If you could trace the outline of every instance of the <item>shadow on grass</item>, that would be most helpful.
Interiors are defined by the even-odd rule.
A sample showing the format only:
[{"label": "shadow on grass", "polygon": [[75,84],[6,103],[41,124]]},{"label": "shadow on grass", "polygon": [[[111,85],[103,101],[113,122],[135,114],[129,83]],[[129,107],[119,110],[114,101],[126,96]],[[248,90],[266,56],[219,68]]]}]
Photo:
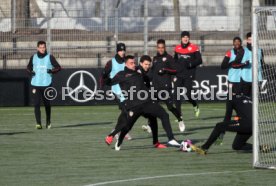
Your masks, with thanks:
[{"label": "shadow on grass", "polygon": [[0,136],[3,136],[1,135],[5,136],[4,135],[7,136],[20,134],[33,133],[31,132],[2,132],[4,133],[0,132]]},{"label": "shadow on grass", "polygon": [[[152,138],[152,134],[147,134],[149,133],[145,134],[146,135],[148,136],[140,137],[133,137],[132,141],[133,140],[137,140],[146,139],[151,139]],[[190,135],[195,133],[193,132],[186,132],[182,133],[178,132],[180,133],[174,133],[175,136],[183,135],[181,136],[186,135]],[[167,137],[167,136],[164,132],[163,134],[159,134],[158,137]]]},{"label": "shadow on grass", "polygon": [[219,119],[223,120],[224,116],[210,116],[208,117],[202,117],[196,118],[186,119],[183,121],[188,121],[203,120],[215,119]]},{"label": "shadow on grass", "polygon": [[[212,129],[216,126],[214,125],[215,126],[211,126],[197,127],[189,128],[186,130],[187,132],[201,130],[208,129]],[[184,132],[184,134],[185,134],[185,133]]]},{"label": "shadow on grass", "polygon": [[83,123],[71,125],[67,125],[55,127],[53,128],[67,128],[82,127],[89,126],[104,125],[109,125],[113,123],[111,122],[97,122],[95,123]]},{"label": "shadow on grass", "polygon": [[[124,147],[124,145],[122,145],[120,151],[124,150],[122,151],[129,150],[144,149],[154,149],[154,146],[152,145],[147,145],[137,146],[133,146],[129,147],[131,146]],[[113,147],[112,149],[114,149]]]}]

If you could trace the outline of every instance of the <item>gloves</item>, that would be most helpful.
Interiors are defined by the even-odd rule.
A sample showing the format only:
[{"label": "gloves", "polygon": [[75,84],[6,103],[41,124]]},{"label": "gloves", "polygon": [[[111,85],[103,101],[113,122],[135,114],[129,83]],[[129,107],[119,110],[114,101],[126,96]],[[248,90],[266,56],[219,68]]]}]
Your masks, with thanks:
[{"label": "gloves", "polygon": [[247,61],[244,63],[243,64],[242,68],[245,67],[247,67],[249,65],[249,61]]},{"label": "gloves", "polygon": [[52,69],[47,69],[47,73],[52,74],[53,73]]}]

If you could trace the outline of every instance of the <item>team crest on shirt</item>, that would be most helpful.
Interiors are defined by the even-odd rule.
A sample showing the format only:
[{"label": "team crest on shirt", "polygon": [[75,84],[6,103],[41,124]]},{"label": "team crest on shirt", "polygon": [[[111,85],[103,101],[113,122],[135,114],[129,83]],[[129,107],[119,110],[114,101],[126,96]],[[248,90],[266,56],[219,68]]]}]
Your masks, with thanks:
[{"label": "team crest on shirt", "polygon": [[131,118],[134,114],[134,112],[133,111],[129,111],[129,115]]},{"label": "team crest on shirt", "polygon": [[192,49],[192,47],[188,47],[188,50],[191,51]]},{"label": "team crest on shirt", "polygon": [[248,100],[243,100],[244,105],[245,104],[248,103]]},{"label": "team crest on shirt", "polygon": [[165,57],[163,57],[162,60],[164,62],[168,59]]}]

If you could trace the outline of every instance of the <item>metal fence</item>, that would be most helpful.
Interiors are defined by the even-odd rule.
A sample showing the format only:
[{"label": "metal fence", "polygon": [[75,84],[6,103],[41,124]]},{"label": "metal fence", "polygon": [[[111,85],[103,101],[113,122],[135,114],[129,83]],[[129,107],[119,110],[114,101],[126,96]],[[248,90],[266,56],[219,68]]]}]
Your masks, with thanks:
[{"label": "metal fence", "polygon": [[[127,54],[133,54],[138,57],[146,53],[152,56],[155,54],[155,42],[160,38],[165,38],[167,45],[167,49],[169,53],[173,53],[173,47],[180,42],[180,33],[183,29],[191,31],[191,41],[200,45],[204,61],[204,65],[218,65],[222,61],[225,51],[231,47],[233,37],[239,35],[244,35],[246,28],[250,28],[250,4],[240,0],[228,1],[212,0],[208,1],[198,0],[194,1],[170,0],[157,1],[151,0],[124,0],[120,1],[108,0],[74,1],[70,0],[64,1],[60,1],[38,0],[34,1],[28,0],[19,1],[13,0],[5,0],[0,7],[0,68],[6,69],[15,68],[25,68],[31,55],[36,51],[36,43],[39,39],[47,41],[48,49],[58,60],[64,67],[102,67],[110,57],[111,58],[114,54],[116,42],[125,42],[127,46]],[[18,2],[22,3],[19,7]]]}]

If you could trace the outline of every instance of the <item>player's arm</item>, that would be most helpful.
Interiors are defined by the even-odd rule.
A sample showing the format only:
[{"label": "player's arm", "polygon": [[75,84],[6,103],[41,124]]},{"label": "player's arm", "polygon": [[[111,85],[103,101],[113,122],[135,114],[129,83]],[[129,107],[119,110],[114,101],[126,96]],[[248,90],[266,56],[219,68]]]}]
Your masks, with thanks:
[{"label": "player's arm", "polygon": [[174,57],[175,58],[173,59],[178,60],[178,54],[175,50]]},{"label": "player's arm", "polygon": [[241,63],[244,55],[244,50],[242,47],[241,49],[237,51],[237,54],[235,60],[233,62],[229,63],[229,66],[236,69],[240,68],[244,68],[248,66],[249,66],[249,60],[244,63]]},{"label": "player's arm", "polygon": [[47,72],[50,73],[54,74],[60,71],[61,69],[61,68],[60,64],[59,64],[54,56],[50,55],[50,60],[53,67],[52,69],[48,69]]},{"label": "player's arm", "polygon": [[244,62],[246,63],[236,63],[234,62],[230,63],[230,65],[232,68],[236,68],[235,69],[248,67],[250,63],[249,62],[249,61]]},{"label": "player's arm", "polygon": [[158,74],[163,75],[161,74],[165,74],[176,75],[177,74],[177,70],[175,69],[174,68],[172,65],[173,58],[172,60],[169,59],[166,63],[165,67],[159,70]]},{"label": "player's arm", "polygon": [[188,64],[188,68],[191,68],[189,69],[194,68],[195,68],[200,65],[202,64],[202,57],[198,47],[196,46],[197,47],[195,52],[194,53],[194,59]]},{"label": "player's arm", "polygon": [[231,51],[227,51],[221,65],[221,69],[225,69],[229,68],[229,63],[231,55]]},{"label": "player's arm", "polygon": [[27,66],[27,71],[30,75],[34,76],[35,74],[35,72],[33,70],[33,57],[32,55]]},{"label": "player's arm", "polygon": [[233,63],[237,64],[241,63],[244,55],[244,50],[242,47],[241,49],[237,51],[237,54],[235,60],[234,59]]},{"label": "player's arm", "polygon": [[111,85],[113,85],[121,83],[127,81],[127,78],[123,75],[122,71],[120,72],[118,72],[111,80]]},{"label": "player's arm", "polygon": [[104,87],[106,85],[110,86],[111,84],[111,80],[109,76],[112,69],[112,62],[111,60],[107,62],[101,74],[100,79],[100,87]]},{"label": "player's arm", "polygon": [[166,67],[163,69],[165,73],[172,75],[176,75],[177,73],[176,67],[173,65],[175,65],[174,62],[175,62],[173,58],[170,56],[168,59],[167,64],[166,62]]}]

